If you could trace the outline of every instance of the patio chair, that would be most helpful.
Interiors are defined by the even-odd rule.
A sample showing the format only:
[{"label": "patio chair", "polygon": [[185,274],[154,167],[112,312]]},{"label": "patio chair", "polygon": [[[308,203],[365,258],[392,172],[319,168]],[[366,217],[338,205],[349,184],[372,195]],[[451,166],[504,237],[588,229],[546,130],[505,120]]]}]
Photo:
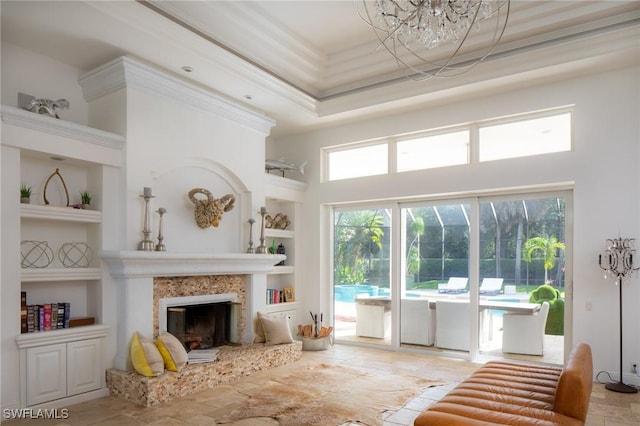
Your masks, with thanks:
[{"label": "patio chair", "polygon": [[447,283],[438,284],[438,289],[439,293],[461,293],[466,291],[467,286],[468,282],[468,278],[460,277],[450,277]]},{"label": "patio chair", "polygon": [[390,302],[386,303],[381,299],[367,297],[369,295],[360,294],[355,298],[356,316],[356,336],[363,337],[370,337],[383,339],[390,334],[391,317]]},{"label": "patio chair", "polygon": [[489,295],[496,295],[501,293],[502,291],[503,278],[484,278],[480,286],[479,291],[480,294]]},{"label": "patio chair", "polygon": [[531,315],[515,314],[503,314],[503,334],[502,349],[503,353],[511,353],[531,355],[543,355],[543,346],[545,331],[545,326],[549,310],[549,302],[543,302],[539,311]]},{"label": "patio chair", "polygon": [[403,298],[401,301],[400,311],[401,321],[401,343],[422,345],[425,346],[433,346],[435,337],[435,325],[436,321],[435,314],[435,310],[429,308],[429,300],[422,298]]},{"label": "patio chair", "polygon": [[456,350],[469,351],[470,347],[470,307],[468,302],[461,302],[440,300],[436,300],[436,338],[435,343],[438,348],[443,348]]}]

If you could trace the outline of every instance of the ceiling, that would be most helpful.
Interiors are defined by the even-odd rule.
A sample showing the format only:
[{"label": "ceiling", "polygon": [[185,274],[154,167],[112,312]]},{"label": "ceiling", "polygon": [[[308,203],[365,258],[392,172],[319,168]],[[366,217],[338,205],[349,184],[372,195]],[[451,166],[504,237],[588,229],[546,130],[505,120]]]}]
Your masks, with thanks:
[{"label": "ceiling", "polygon": [[[201,86],[206,87],[275,119],[277,124],[272,133],[273,138],[298,133],[320,126],[398,111],[427,103],[432,105],[464,96],[471,96],[633,63],[640,64],[640,1],[512,0],[507,28],[498,48],[479,66],[460,77],[419,81],[399,69],[391,56],[381,48],[373,31],[362,19],[362,0],[228,1],[2,1],[0,6],[2,40],[54,58],[87,72],[121,55],[133,56]],[[486,29],[480,28],[470,41],[470,46],[481,45]],[[181,70],[185,65],[193,68],[189,74]],[[435,49],[431,54],[437,57],[443,51]],[[474,56],[471,48],[466,54]]]}]

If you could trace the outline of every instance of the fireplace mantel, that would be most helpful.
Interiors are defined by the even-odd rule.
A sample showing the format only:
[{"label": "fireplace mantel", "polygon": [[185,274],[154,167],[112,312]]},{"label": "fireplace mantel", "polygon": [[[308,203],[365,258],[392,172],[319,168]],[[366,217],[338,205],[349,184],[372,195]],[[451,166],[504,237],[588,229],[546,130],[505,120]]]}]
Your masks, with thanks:
[{"label": "fireplace mantel", "polygon": [[103,251],[100,256],[108,265],[111,274],[117,278],[125,278],[160,277],[235,274],[264,274],[273,270],[275,264],[286,259],[286,255],[272,254],[220,253],[184,253],[137,251]]}]

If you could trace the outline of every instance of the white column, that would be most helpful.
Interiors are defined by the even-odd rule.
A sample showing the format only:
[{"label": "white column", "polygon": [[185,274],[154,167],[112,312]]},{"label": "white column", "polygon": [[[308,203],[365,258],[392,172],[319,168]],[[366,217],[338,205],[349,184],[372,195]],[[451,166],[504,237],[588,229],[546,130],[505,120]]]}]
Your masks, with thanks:
[{"label": "white column", "polygon": [[149,338],[153,338],[153,277],[144,277],[138,278],[129,277],[118,279],[119,295],[119,305],[118,314],[120,318],[118,325],[118,350],[113,367],[123,370],[129,370],[133,369],[130,358],[130,342],[133,335],[136,332],[145,337]]},{"label": "white column", "polygon": [[254,324],[257,317],[257,311],[266,312],[266,301],[267,275],[260,273],[260,274],[247,275],[246,302],[246,323],[245,332],[243,338],[243,342],[253,342],[254,334]]}]

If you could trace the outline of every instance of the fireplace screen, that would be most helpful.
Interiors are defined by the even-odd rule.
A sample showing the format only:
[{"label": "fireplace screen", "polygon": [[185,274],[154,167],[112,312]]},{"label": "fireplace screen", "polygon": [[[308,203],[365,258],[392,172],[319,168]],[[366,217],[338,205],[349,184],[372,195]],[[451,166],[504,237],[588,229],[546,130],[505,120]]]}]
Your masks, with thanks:
[{"label": "fireplace screen", "polygon": [[220,346],[230,343],[237,343],[237,315],[240,303],[231,302],[222,302],[218,303],[212,303],[182,306],[167,307],[167,331],[177,337],[185,346],[187,350]]}]

